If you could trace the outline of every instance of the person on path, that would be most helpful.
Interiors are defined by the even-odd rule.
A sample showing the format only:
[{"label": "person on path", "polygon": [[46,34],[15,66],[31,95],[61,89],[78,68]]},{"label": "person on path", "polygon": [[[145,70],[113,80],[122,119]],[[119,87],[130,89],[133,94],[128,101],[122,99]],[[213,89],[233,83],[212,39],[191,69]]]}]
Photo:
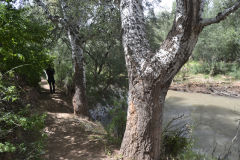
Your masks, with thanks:
[{"label": "person on path", "polygon": [[54,78],[55,70],[54,69],[50,64],[46,70],[48,83],[49,83],[50,91],[51,94],[55,93],[55,82]]}]

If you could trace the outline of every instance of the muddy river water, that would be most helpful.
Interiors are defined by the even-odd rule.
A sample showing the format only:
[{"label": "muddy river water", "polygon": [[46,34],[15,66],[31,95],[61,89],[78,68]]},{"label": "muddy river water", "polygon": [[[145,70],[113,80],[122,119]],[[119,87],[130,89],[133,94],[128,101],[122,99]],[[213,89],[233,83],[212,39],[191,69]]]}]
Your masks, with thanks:
[{"label": "muddy river water", "polygon": [[[226,150],[225,147],[229,145],[231,141],[236,134],[237,127],[238,121],[240,118],[240,98],[232,98],[228,97],[216,96],[206,94],[194,93],[179,92],[175,91],[169,91],[167,97],[164,112],[164,121],[166,122],[179,115],[185,114],[183,115],[189,116],[189,120],[193,123],[193,136],[195,140],[194,148],[198,151],[202,153],[211,154],[215,145],[216,147],[215,155],[222,153]],[[240,139],[239,143],[234,146],[232,155],[229,159],[235,160],[240,159],[238,156],[238,148],[240,151]]]}]

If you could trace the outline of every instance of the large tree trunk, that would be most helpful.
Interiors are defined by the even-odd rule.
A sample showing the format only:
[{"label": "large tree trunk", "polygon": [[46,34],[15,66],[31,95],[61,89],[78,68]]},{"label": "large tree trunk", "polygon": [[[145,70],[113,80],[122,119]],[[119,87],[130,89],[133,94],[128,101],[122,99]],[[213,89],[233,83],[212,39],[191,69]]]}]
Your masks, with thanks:
[{"label": "large tree trunk", "polygon": [[120,5],[123,37],[123,43],[129,80],[129,93],[128,112],[126,129],[120,151],[124,160],[160,160],[161,144],[162,119],[165,97],[169,87],[173,78],[184,64],[186,63],[192,53],[193,49],[197,43],[198,37],[204,26],[221,21],[228,15],[240,7],[240,1],[236,2],[232,7],[219,14],[215,18],[205,19],[201,18],[204,7],[205,0],[176,0],[176,12],[174,22],[170,32],[158,51],[154,53],[149,48],[149,44],[146,38],[145,26],[142,3],[142,0],[122,0]]},{"label": "large tree trunk", "polygon": [[[121,153],[124,159],[129,160],[159,160],[161,151],[161,142],[162,120],[163,111],[166,94],[173,78],[182,66],[188,59],[197,41],[198,36],[202,28],[194,26],[192,21],[188,22],[186,13],[192,14],[191,12],[184,8],[184,4],[178,2],[177,15],[173,26],[166,39],[158,52],[154,53],[149,49],[149,45],[146,39],[145,29],[143,17],[142,8],[138,0],[122,0],[121,6],[123,35],[123,42],[128,72],[129,82],[129,98],[127,124],[125,133],[121,147]],[[190,11],[192,6],[189,6]],[[190,16],[194,19],[193,15]]]},{"label": "large tree trunk", "polygon": [[75,92],[72,101],[73,104],[74,114],[88,115],[88,106],[86,94],[86,83],[84,63],[83,54],[83,50],[81,46],[81,43],[77,36],[69,28],[68,33],[68,35],[71,46],[72,52],[72,59],[74,71],[74,78]]},{"label": "large tree trunk", "polygon": [[144,160],[157,159],[153,157],[160,157],[162,123],[162,118],[163,108],[167,91],[171,81],[168,81],[165,85],[158,84],[153,87],[152,84],[147,81],[140,81],[133,85],[130,85],[129,90],[130,88],[129,95],[129,103],[127,123],[126,129],[123,141],[121,147],[121,152],[123,157],[127,159],[140,160]]}]

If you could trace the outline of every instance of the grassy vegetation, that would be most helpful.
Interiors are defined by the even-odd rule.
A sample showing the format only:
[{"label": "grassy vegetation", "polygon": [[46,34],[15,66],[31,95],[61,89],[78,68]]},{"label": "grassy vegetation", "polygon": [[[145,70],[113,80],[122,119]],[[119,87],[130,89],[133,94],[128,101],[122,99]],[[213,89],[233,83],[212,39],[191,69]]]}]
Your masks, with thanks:
[{"label": "grassy vegetation", "polygon": [[222,62],[216,63],[214,70],[214,74],[211,74],[211,66],[206,63],[199,61],[190,61],[184,65],[180,71],[176,76],[174,80],[174,81],[178,81],[195,80],[193,79],[200,81],[206,79],[214,81],[227,82],[231,82],[233,81],[240,80],[240,64],[236,63],[226,63]]},{"label": "grassy vegetation", "polygon": [[[214,157],[212,157],[196,152],[193,148],[194,144],[194,140],[192,136],[192,134],[193,126],[189,124],[181,122],[182,119],[187,118],[182,115],[171,120],[165,125],[164,130],[162,136],[163,141],[162,148],[162,159],[160,160],[218,160]],[[105,151],[108,156],[112,156],[112,151],[114,147],[120,148],[121,142],[123,138],[123,134],[125,130],[126,116],[126,112],[120,108],[116,108],[118,109],[113,109],[111,113],[113,115],[113,119],[112,120],[106,129],[107,133],[107,134],[104,139],[106,139],[105,150]],[[116,160],[117,159],[121,159],[121,155],[115,155]]]}]

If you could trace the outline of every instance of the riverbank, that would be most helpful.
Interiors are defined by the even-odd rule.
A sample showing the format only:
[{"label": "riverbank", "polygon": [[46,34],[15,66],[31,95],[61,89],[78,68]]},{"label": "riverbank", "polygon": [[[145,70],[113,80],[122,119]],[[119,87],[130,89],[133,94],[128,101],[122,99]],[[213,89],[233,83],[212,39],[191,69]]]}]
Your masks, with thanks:
[{"label": "riverbank", "polygon": [[188,77],[183,81],[175,80],[170,87],[170,90],[187,92],[194,93],[199,93],[217,95],[221,96],[236,97],[236,98],[240,97],[240,80],[233,80],[229,77],[223,76],[217,78],[213,77],[209,77],[205,78],[204,77],[203,75],[194,75],[194,77]]}]

